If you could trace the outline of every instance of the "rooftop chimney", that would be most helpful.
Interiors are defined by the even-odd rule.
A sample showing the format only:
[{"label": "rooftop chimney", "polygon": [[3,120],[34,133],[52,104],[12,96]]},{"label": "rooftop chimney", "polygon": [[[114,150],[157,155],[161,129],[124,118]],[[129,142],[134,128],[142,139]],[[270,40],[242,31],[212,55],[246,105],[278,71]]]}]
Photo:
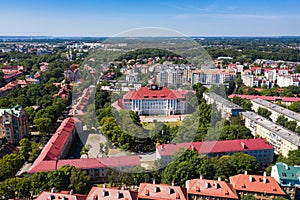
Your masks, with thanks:
[{"label": "rooftop chimney", "polygon": [[263,176],[266,177],[266,172],[265,173],[264,171]]},{"label": "rooftop chimney", "polygon": [[218,180],[219,181],[221,181],[221,177],[219,175]]},{"label": "rooftop chimney", "polygon": [[155,179],[153,179],[153,184],[155,184]]},{"label": "rooftop chimney", "polygon": [[71,195],[75,194],[74,193],[74,190],[72,188],[69,193]]},{"label": "rooftop chimney", "polygon": [[263,183],[267,184],[265,183],[267,183],[267,179],[265,175],[264,177],[263,179]]},{"label": "rooftop chimney", "polygon": [[253,178],[251,174],[249,177],[249,181],[252,182],[253,182]]},{"label": "rooftop chimney", "polygon": [[55,192],[55,188],[54,187],[51,189],[51,193],[54,193]]},{"label": "rooftop chimney", "polygon": [[200,179],[203,179],[203,177],[200,173]]},{"label": "rooftop chimney", "polygon": [[247,175],[247,171],[245,171],[244,174]]}]

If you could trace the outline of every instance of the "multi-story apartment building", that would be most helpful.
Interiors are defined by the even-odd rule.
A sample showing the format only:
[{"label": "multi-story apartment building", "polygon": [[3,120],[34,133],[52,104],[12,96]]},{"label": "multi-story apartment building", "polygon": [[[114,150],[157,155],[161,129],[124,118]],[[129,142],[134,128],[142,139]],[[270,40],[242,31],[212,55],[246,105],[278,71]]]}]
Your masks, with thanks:
[{"label": "multi-story apartment building", "polygon": [[213,68],[215,69],[197,69],[192,72],[192,84],[200,83],[203,84],[209,84],[207,85],[214,84],[223,84],[228,81],[235,81],[237,76],[236,77],[236,72],[228,69],[219,69]]},{"label": "multi-story apartment building", "polygon": [[264,100],[257,98],[259,99],[255,99],[251,100],[252,104],[252,109],[257,112],[257,111],[259,108],[260,107],[264,108],[268,110],[272,113],[270,117],[274,123],[275,121],[276,123],[277,118],[281,115],[285,116],[289,121],[296,121],[298,126],[300,126],[300,114],[297,113],[282,107]]},{"label": "multi-story apartment building", "polygon": [[244,111],[245,110],[241,107],[233,103],[219,95],[213,92],[208,92],[210,93],[205,93],[203,94],[203,98],[206,100],[207,104],[215,104],[217,109],[221,114],[222,117],[229,118],[232,116],[237,116],[239,113]]},{"label": "multi-story apartment building", "polygon": [[25,136],[29,134],[28,125],[28,116],[24,109],[17,105],[18,106],[16,106],[12,108],[4,108],[0,109],[0,137],[6,137],[6,138],[10,143],[14,144],[16,143]]},{"label": "multi-story apartment building", "polygon": [[274,148],[274,152],[277,154],[282,154],[283,156],[287,156],[289,151],[299,149],[300,143],[300,136],[297,134],[281,126],[276,124],[269,120],[253,112],[242,112],[241,114],[243,119],[245,120],[245,126],[251,130],[253,136],[258,136],[266,139]]}]

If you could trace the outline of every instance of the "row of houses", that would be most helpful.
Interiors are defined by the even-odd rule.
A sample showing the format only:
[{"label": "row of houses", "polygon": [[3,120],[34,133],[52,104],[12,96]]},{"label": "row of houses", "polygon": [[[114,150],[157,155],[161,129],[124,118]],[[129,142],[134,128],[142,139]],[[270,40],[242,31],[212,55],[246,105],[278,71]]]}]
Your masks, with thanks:
[{"label": "row of houses", "polygon": [[187,180],[184,187],[174,185],[149,183],[141,183],[139,186],[138,191],[134,191],[126,190],[124,187],[120,188],[106,188],[104,184],[104,188],[97,187],[93,187],[87,195],[83,195],[73,194],[73,192],[62,192],[58,193],[52,192],[42,192],[35,200],[41,200],[48,199],[52,200],[57,199],[66,199],[70,200],[74,199],[83,200],[85,199],[90,200],[98,200],[102,199],[113,200],[146,200],[144,199],[155,200],[161,199],[168,200],[173,200],[177,199],[180,200],[197,199],[232,200],[241,199],[243,196],[252,195],[257,199],[269,200],[278,197],[286,197],[286,195],[274,178],[264,174],[263,176],[257,175],[248,175],[245,171],[245,174],[238,174],[229,178],[229,183],[221,180],[210,180],[201,178],[197,179]]}]

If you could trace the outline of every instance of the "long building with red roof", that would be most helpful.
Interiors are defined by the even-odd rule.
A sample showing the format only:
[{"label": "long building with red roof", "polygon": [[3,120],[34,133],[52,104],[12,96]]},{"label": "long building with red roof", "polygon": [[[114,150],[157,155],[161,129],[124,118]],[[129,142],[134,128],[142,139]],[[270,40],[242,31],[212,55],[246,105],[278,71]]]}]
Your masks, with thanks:
[{"label": "long building with red roof", "polygon": [[77,133],[78,134],[82,134],[82,122],[78,118],[72,117],[64,120],[45,146],[40,154],[28,171],[28,173],[44,172],[48,172],[57,170],[66,165],[71,165],[77,168],[80,168],[88,171],[91,176],[91,181],[96,182],[106,182],[106,172],[107,168],[112,168],[124,171],[128,170],[132,167],[140,165],[140,156],[123,156],[117,157],[95,158],[69,159],[65,159]]},{"label": "long building with red roof", "polygon": [[298,97],[293,97],[275,96],[266,96],[252,95],[236,94],[232,94],[228,96],[229,99],[233,99],[234,97],[238,97],[244,99],[253,100],[258,98],[259,99],[260,99],[273,102],[274,103],[280,102],[286,105],[290,105],[292,103],[300,101],[300,98]]},{"label": "long building with red roof", "polygon": [[239,152],[245,153],[255,157],[260,164],[265,165],[269,164],[273,161],[274,151],[274,147],[268,144],[266,140],[259,138],[251,139],[227,140],[215,141],[195,142],[177,143],[163,144],[156,147],[156,155],[157,159],[161,159],[166,162],[170,162],[172,158],[171,157],[174,153],[180,149],[184,149],[195,150],[202,154],[206,154],[210,157],[216,156],[229,155]]},{"label": "long building with red roof", "polygon": [[119,108],[127,110],[131,110],[141,115],[166,115],[183,114],[187,112],[187,102],[185,97],[188,91],[180,90],[171,90],[165,87],[159,87],[153,83],[150,87],[142,87],[138,89],[131,91],[124,95],[122,99],[117,102]]}]

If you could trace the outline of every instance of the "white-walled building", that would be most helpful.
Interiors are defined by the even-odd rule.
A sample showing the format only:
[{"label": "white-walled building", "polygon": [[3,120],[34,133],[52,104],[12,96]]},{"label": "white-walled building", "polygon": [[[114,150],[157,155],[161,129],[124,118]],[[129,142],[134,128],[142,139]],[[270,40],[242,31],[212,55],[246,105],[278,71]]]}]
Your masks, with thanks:
[{"label": "white-walled building", "polygon": [[251,100],[252,104],[252,109],[256,112],[258,111],[259,107],[260,107],[264,108],[268,110],[273,114],[269,115],[273,122],[276,122],[277,118],[281,115],[282,115],[290,121],[295,121],[297,122],[297,126],[300,126],[300,114],[297,113],[282,107],[264,100],[258,98],[256,99]]},{"label": "white-walled building", "polygon": [[185,96],[189,91],[181,90],[171,90],[165,87],[159,87],[153,84],[149,87],[142,87],[133,91],[131,91],[124,95],[123,98],[118,101],[118,106],[123,109],[127,110],[131,110],[138,113],[140,115],[166,115],[183,114],[187,112],[188,103]]}]

